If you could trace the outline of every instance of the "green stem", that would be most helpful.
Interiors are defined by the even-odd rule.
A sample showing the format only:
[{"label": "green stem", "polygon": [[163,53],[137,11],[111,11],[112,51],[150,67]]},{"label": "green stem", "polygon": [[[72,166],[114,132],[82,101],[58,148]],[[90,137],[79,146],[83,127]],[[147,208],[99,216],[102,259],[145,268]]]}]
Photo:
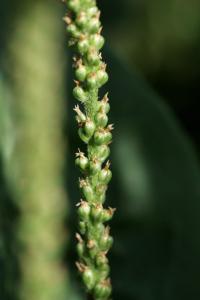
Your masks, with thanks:
[{"label": "green stem", "polygon": [[76,163],[79,167],[83,175],[80,181],[80,188],[82,197],[78,205],[79,227],[79,231],[76,235],[78,241],[77,248],[79,256],[79,260],[76,264],[81,275],[88,294],[88,299],[101,300],[107,300],[110,296],[112,288],[109,276],[109,264],[106,255],[112,244],[113,240],[110,234],[110,228],[103,224],[112,218],[114,211],[112,208],[104,209],[103,205],[105,201],[107,186],[112,176],[110,169],[110,164],[107,160],[110,152],[109,146],[111,142],[113,125],[108,125],[108,114],[110,107],[107,94],[99,101],[99,89],[108,81],[108,75],[106,71],[106,65],[102,60],[102,56],[100,50],[104,44],[104,39],[101,33],[102,29],[100,19],[100,13],[94,0],[67,0],[68,13],[64,18],[70,38],[69,44],[74,46],[76,53],[74,60],[76,82],[76,86],[73,91],[74,97],[81,102],[81,109],[78,105],[75,108],[79,136],[83,142],[87,145],[87,153],[85,154],[79,150],[76,154]]}]

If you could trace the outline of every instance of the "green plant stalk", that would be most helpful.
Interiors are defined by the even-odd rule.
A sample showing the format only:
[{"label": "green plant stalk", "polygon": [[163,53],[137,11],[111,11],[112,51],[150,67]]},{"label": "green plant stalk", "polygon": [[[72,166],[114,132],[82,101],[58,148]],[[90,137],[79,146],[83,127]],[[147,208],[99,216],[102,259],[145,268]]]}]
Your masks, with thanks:
[{"label": "green plant stalk", "polygon": [[73,94],[76,99],[80,101],[81,109],[78,105],[73,109],[76,113],[76,119],[79,127],[78,132],[80,138],[86,145],[86,154],[79,150],[76,154],[76,158],[75,162],[80,169],[83,175],[79,182],[82,198],[78,204],[79,228],[79,233],[75,234],[78,241],[77,248],[79,260],[76,264],[90,298],[88,299],[102,300],[106,300],[110,297],[112,289],[109,274],[109,264],[106,255],[113,243],[113,239],[110,235],[110,227],[103,224],[112,219],[115,209],[111,208],[106,209],[102,207],[105,200],[107,186],[112,176],[110,169],[110,163],[107,159],[110,153],[109,144],[111,143],[113,126],[112,124],[108,125],[108,114],[110,107],[107,94],[99,101],[99,89],[108,81],[108,75],[106,71],[106,65],[102,60],[102,56],[100,51],[104,44],[104,39],[101,33],[102,29],[100,19],[100,12],[94,0],[68,0],[67,3],[68,12],[64,19],[67,24],[67,31],[70,37],[69,44],[76,49],[76,56],[74,57],[75,79],[76,85],[73,90]]}]

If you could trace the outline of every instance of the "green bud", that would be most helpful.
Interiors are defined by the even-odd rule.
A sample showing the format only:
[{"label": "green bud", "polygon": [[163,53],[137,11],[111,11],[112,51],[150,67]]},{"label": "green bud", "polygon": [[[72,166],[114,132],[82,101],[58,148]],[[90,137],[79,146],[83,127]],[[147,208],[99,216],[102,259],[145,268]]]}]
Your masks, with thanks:
[{"label": "green bud", "polygon": [[80,34],[80,33],[76,26],[72,23],[68,25],[67,28],[67,32],[74,38],[78,38]]},{"label": "green bud", "polygon": [[83,128],[84,128],[84,131],[87,136],[88,137],[90,138],[94,134],[95,128],[96,127],[94,122],[88,118],[87,118]]},{"label": "green bud", "polygon": [[84,81],[87,75],[87,70],[85,66],[83,65],[79,65],[75,72],[75,75],[78,80],[82,82]]},{"label": "green bud", "polygon": [[110,105],[108,101],[109,101],[107,93],[100,102],[99,100],[99,111],[102,111],[106,113],[107,114],[110,110]]},{"label": "green bud", "polygon": [[87,86],[92,89],[93,89],[97,88],[98,84],[97,77],[95,73],[92,73],[88,75],[87,80]]},{"label": "green bud", "polygon": [[100,62],[100,58],[99,54],[96,50],[92,49],[93,50],[88,51],[87,55],[87,59],[88,63],[92,64],[93,65],[98,65]]},{"label": "green bud", "polygon": [[85,201],[81,201],[78,208],[78,214],[80,219],[84,220],[88,219],[89,215],[90,215],[90,209],[91,211],[89,204]]},{"label": "green bud", "polygon": [[95,6],[93,7],[91,7],[87,9],[87,14],[90,18],[91,17],[95,16],[98,12],[98,8]]},{"label": "green bud", "polygon": [[78,131],[79,136],[83,142],[87,144],[88,143],[90,139],[85,133],[83,129],[84,128],[79,128]]},{"label": "green bud", "polygon": [[107,208],[109,209],[104,209],[102,215],[102,222],[106,222],[112,219],[113,215],[115,211],[115,209],[111,208]]},{"label": "green bud", "polygon": [[98,145],[106,144],[111,141],[112,137],[111,131],[110,133],[109,131],[100,129],[101,130],[97,130],[94,135],[94,142]]},{"label": "green bud", "polygon": [[76,250],[80,258],[81,257],[82,257],[84,253],[85,249],[84,243],[82,242],[78,242],[76,246]]},{"label": "green bud", "polygon": [[87,244],[88,249],[90,257],[93,259],[95,258],[99,250],[97,246],[95,241],[93,240],[89,240]]},{"label": "green bud", "polygon": [[97,155],[100,161],[103,162],[106,160],[110,153],[110,148],[106,145],[100,145],[102,146],[98,146]]},{"label": "green bud", "polygon": [[82,87],[78,86],[76,86],[73,90],[73,94],[76,99],[82,102],[85,102],[87,99],[87,94],[83,89]]},{"label": "green bud", "polygon": [[87,268],[83,271],[82,276],[82,278],[84,283],[86,286],[88,290],[92,290],[95,284],[96,278],[94,277],[96,277],[94,273],[91,269]]},{"label": "green bud", "polygon": [[87,25],[88,29],[91,33],[96,33],[98,32],[101,25],[101,24],[98,17],[92,17],[94,18],[90,18],[90,20],[89,20]]},{"label": "green bud", "polygon": [[112,177],[112,173],[108,167],[106,167],[102,169],[99,173],[99,179],[102,183],[107,184],[108,184]]},{"label": "green bud", "polygon": [[67,3],[68,8],[74,12],[75,12],[75,13],[79,11],[80,7],[80,0],[68,0]]},{"label": "green bud", "polygon": [[108,260],[104,252],[100,253],[96,258],[96,265],[99,267],[105,267],[103,266],[108,264]]},{"label": "green bud", "polygon": [[96,159],[92,160],[89,162],[89,168],[90,172],[94,175],[98,173],[101,169],[101,165],[100,161],[99,161]]},{"label": "green bud", "polygon": [[97,222],[101,221],[103,209],[102,205],[98,204],[94,206],[91,208],[91,217],[93,221]]},{"label": "green bud", "polygon": [[84,180],[80,180],[80,186],[82,193],[83,194],[85,199],[90,202],[92,202],[94,199],[94,192],[91,186],[88,182]]},{"label": "green bud", "polygon": [[98,86],[100,87],[105,84],[108,80],[108,76],[107,72],[103,69],[99,70],[98,70],[96,74],[98,82]]},{"label": "green bud", "polygon": [[95,300],[96,299],[103,300],[108,299],[110,295],[112,290],[111,289],[111,284],[106,281],[104,281],[99,283],[95,286],[94,291]]},{"label": "green bud", "polygon": [[99,246],[100,246],[102,251],[108,251],[111,247],[113,243],[113,239],[109,234],[109,229],[110,228],[106,227],[104,232],[99,242]]},{"label": "green bud", "polygon": [[99,50],[102,48],[105,42],[105,40],[103,36],[98,33],[93,35],[92,35],[90,39],[90,42],[92,46],[95,46],[93,47]]},{"label": "green bud", "polygon": [[82,221],[80,221],[78,225],[80,233],[83,234],[87,233],[86,232],[86,223]]},{"label": "green bud", "polygon": [[84,38],[85,39],[80,40],[77,45],[77,48],[80,54],[83,55],[89,50],[89,44],[88,39]]},{"label": "green bud", "polygon": [[85,27],[87,25],[88,19],[86,13],[82,11],[81,13],[80,11],[80,13],[76,19],[76,24],[81,27]]},{"label": "green bud", "polygon": [[98,112],[95,117],[96,125],[101,127],[105,127],[107,125],[108,121],[108,116],[103,112]]},{"label": "green bud", "polygon": [[88,158],[83,155],[85,154],[82,154],[80,155],[76,158],[75,163],[82,171],[86,170],[86,169],[88,166]]}]

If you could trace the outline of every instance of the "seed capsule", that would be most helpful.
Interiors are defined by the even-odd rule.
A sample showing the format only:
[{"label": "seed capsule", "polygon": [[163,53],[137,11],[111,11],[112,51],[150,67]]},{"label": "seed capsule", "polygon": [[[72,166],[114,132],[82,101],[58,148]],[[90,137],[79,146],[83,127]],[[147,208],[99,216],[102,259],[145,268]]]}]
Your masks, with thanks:
[{"label": "seed capsule", "polygon": [[98,145],[106,144],[111,141],[112,137],[112,135],[109,131],[103,130],[99,130],[95,132],[94,137],[94,142]]},{"label": "seed capsule", "polygon": [[87,267],[84,271],[83,270],[82,277],[83,281],[86,286],[88,290],[92,290],[95,284],[96,278],[96,277],[93,271]]},{"label": "seed capsule", "polygon": [[68,0],[67,3],[68,8],[73,11],[76,12],[78,12],[80,8],[80,0]]},{"label": "seed capsule", "polygon": [[102,69],[102,70],[97,71],[96,75],[97,77],[98,82],[98,86],[100,87],[105,84],[108,80],[108,75],[106,71]]},{"label": "seed capsule", "polygon": [[96,222],[100,222],[102,217],[103,208],[102,205],[98,204],[94,206],[91,208],[91,216],[92,220]]},{"label": "seed capsule", "polygon": [[95,117],[96,125],[101,127],[105,127],[106,126],[108,122],[108,118],[106,114],[103,112],[98,112]]},{"label": "seed capsule", "polygon": [[97,51],[93,49],[91,50],[89,50],[87,54],[87,60],[90,64],[94,65],[98,65],[100,62],[100,57]]},{"label": "seed capsule", "polygon": [[94,133],[96,125],[95,127],[95,124],[91,119],[87,118],[83,128],[84,128],[84,131],[88,138],[91,138]]},{"label": "seed capsule", "polygon": [[86,232],[86,223],[82,221],[80,221],[78,225],[80,233],[83,234],[87,233]]},{"label": "seed capsule", "polygon": [[85,199],[90,202],[92,202],[94,199],[94,192],[91,186],[88,182],[84,180],[80,180],[80,187]]},{"label": "seed capsule", "polygon": [[107,184],[108,184],[112,177],[112,173],[109,168],[109,165],[111,164],[107,163],[105,167],[105,168],[102,169],[99,174],[99,179],[102,183]]},{"label": "seed capsule", "polygon": [[75,72],[75,75],[78,80],[83,82],[85,79],[87,75],[87,70],[85,66],[81,65],[79,65]]},{"label": "seed capsule", "polygon": [[88,75],[87,80],[87,86],[92,89],[97,88],[98,84],[97,77],[95,73],[92,73]]},{"label": "seed capsule", "polygon": [[85,27],[88,21],[88,20],[87,16],[85,12],[81,12],[76,19],[76,24],[81,27]]},{"label": "seed capsule", "polygon": [[88,29],[91,33],[96,33],[98,32],[101,25],[101,24],[98,17],[93,17],[92,19],[91,17],[87,25]]},{"label": "seed capsule", "polygon": [[90,161],[89,164],[89,168],[90,172],[94,175],[98,173],[101,169],[101,164],[99,160],[95,159],[94,159]]},{"label": "seed capsule", "polygon": [[90,39],[90,40],[91,45],[95,46],[93,47],[99,50],[102,48],[105,42],[104,37],[98,33],[93,35],[92,35]]},{"label": "seed capsule", "polygon": [[96,263],[98,267],[103,267],[103,266],[108,264],[108,260],[104,252],[100,253],[96,258]]},{"label": "seed capsule", "polygon": [[72,23],[68,25],[67,28],[67,32],[74,38],[78,38],[80,34],[80,33],[76,26]]},{"label": "seed capsule", "polygon": [[110,110],[110,105],[108,101],[109,101],[107,93],[100,102],[99,100],[99,111],[103,111],[107,114]]},{"label": "seed capsule", "polygon": [[102,146],[98,146],[97,151],[97,155],[100,161],[103,162],[106,160],[110,153],[110,150],[108,146],[106,145],[100,145]]},{"label": "seed capsule", "polygon": [[76,99],[82,102],[85,102],[87,99],[87,94],[83,89],[82,87],[78,86],[76,86],[73,90],[73,94]]},{"label": "seed capsule", "polygon": [[85,157],[84,153],[83,153],[79,151],[80,152],[76,153],[77,159],[76,157],[75,163],[82,171],[86,170],[87,166],[88,166],[88,162],[89,162],[87,157]]},{"label": "seed capsule", "polygon": [[81,242],[77,243],[76,248],[77,254],[78,252],[79,257],[82,257],[84,253],[85,249],[84,243],[82,242],[83,243],[79,243]]},{"label": "seed capsule", "polygon": [[81,55],[83,55],[88,51],[89,47],[89,43],[87,39],[85,38],[81,40],[80,40],[77,45],[78,50]]},{"label": "seed capsule", "polygon": [[84,143],[88,144],[88,143],[90,139],[85,133],[83,129],[84,128],[79,128],[78,131],[79,136]]},{"label": "seed capsule", "polygon": [[113,239],[109,234],[109,229],[110,228],[106,227],[104,233],[101,238],[99,242],[99,244],[101,248],[102,251],[108,251],[111,247],[113,243]]},{"label": "seed capsule", "polygon": [[106,222],[112,219],[114,213],[116,209],[112,208],[109,207],[108,209],[104,209],[102,215],[102,222]]},{"label": "seed capsule", "polygon": [[88,219],[88,218],[90,214],[90,209],[91,211],[89,204],[85,201],[81,201],[79,204],[78,210],[78,214],[80,219],[84,220]]},{"label": "seed capsule", "polygon": [[109,295],[110,297],[111,291],[111,284],[106,281],[104,281],[99,283],[95,286],[94,291],[95,299],[108,299]]}]

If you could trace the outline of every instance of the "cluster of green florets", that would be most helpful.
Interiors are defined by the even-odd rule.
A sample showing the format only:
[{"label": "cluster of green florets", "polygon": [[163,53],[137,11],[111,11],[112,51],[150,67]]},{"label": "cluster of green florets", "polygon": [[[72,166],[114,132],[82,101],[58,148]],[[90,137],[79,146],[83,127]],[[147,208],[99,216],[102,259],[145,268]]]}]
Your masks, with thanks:
[{"label": "cluster of green florets", "polygon": [[80,169],[83,175],[79,182],[82,198],[78,204],[79,228],[80,234],[76,234],[78,242],[77,249],[80,260],[77,265],[88,292],[93,295],[95,300],[107,300],[111,293],[111,285],[109,277],[109,265],[106,255],[113,242],[113,238],[110,235],[110,228],[103,224],[111,219],[115,209],[110,208],[106,209],[103,208],[108,183],[111,179],[112,175],[110,168],[110,164],[107,160],[110,153],[109,145],[112,139],[112,135],[113,125],[108,125],[108,114],[110,107],[107,93],[102,100],[98,100],[98,90],[108,81],[108,75],[106,71],[106,65],[102,60],[102,56],[100,50],[104,44],[104,39],[101,33],[100,13],[94,0],[68,0],[67,5],[69,12],[64,18],[67,25],[67,31],[70,36],[69,44],[75,46],[77,55],[74,59],[75,77],[75,86],[73,90],[74,97],[81,102],[82,109],[78,105],[74,108],[79,129],[78,133],[81,139],[87,146],[87,155],[79,150],[76,154],[76,158],[75,163]]}]

